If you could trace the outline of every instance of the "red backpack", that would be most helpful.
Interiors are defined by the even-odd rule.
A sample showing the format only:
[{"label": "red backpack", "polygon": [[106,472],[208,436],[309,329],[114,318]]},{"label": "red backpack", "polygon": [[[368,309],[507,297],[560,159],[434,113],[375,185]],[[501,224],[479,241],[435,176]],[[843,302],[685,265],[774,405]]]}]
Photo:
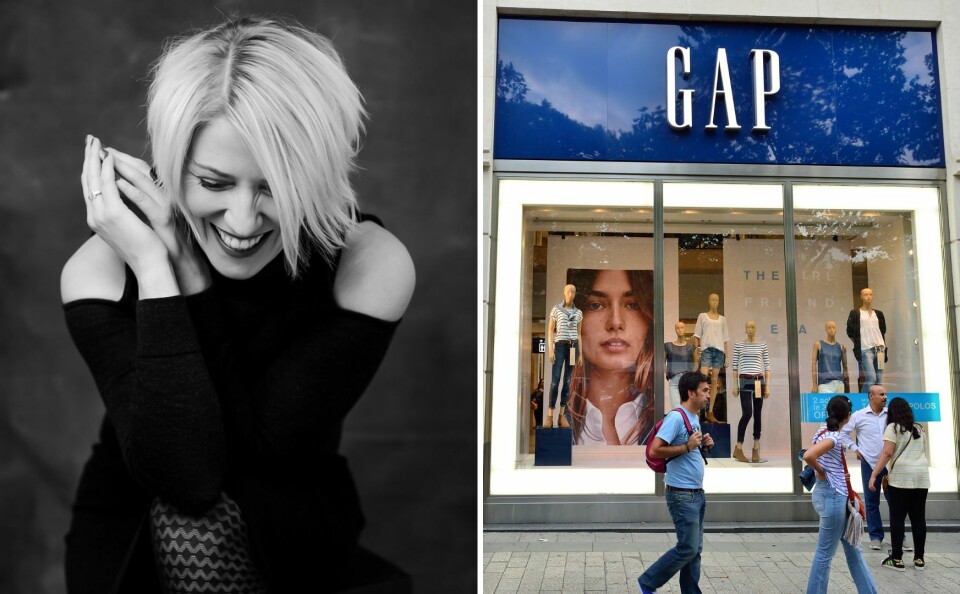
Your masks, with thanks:
[{"label": "red backpack", "polygon": [[[652,457],[651,452],[652,444],[655,437],[667,416],[665,415],[662,419],[655,424],[647,441],[646,448],[646,463],[655,473],[666,473],[667,463],[674,458],[658,458]],[[669,412],[678,412],[681,416],[684,422],[688,435],[693,435],[693,429],[686,414],[678,407]]]}]

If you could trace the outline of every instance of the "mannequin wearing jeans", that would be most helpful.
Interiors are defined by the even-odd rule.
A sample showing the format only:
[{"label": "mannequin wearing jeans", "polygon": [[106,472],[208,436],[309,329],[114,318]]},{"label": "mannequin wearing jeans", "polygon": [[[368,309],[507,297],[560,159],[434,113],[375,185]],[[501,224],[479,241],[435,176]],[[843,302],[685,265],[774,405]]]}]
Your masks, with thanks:
[{"label": "mannequin wearing jeans", "polygon": [[[742,415],[738,425],[737,442],[732,456],[738,461],[760,463],[759,442],[762,428],[761,417],[763,401],[770,396],[770,362],[767,344],[756,342],[756,322],[751,320],[745,323],[746,340],[735,343],[732,366],[733,375],[737,378],[733,385],[733,396],[741,399]],[[742,449],[746,428],[752,418],[753,420],[753,433],[754,441],[751,461],[746,459]]]},{"label": "mannequin wearing jeans", "polygon": [[885,363],[889,361],[887,346],[885,342],[886,322],[882,311],[873,309],[873,291],[869,288],[863,288],[861,292],[861,307],[850,311],[846,327],[847,336],[854,342],[854,355],[858,362],[862,381],[859,392],[867,393],[872,385],[881,384]]},{"label": "mannequin wearing jeans", "polygon": [[713,293],[708,296],[709,311],[699,314],[695,327],[694,338],[698,353],[701,367],[700,372],[710,377],[710,398],[709,407],[705,417],[710,423],[720,423],[713,413],[718,389],[720,369],[726,367],[729,361],[728,347],[729,335],[725,317],[719,314],[720,295]]},{"label": "mannequin wearing jeans", "polygon": [[812,392],[823,393],[839,393],[848,391],[849,383],[845,347],[836,341],[836,321],[828,320],[825,324],[826,340],[817,340],[813,346],[813,355],[811,364],[812,376]]},{"label": "mannequin wearing jeans", "polygon": [[[554,409],[558,392],[560,397],[560,414],[559,423],[561,427],[570,427],[564,415],[569,392],[571,375],[573,370],[574,358],[581,359],[582,355],[580,351],[582,311],[573,304],[577,288],[571,284],[564,286],[564,301],[552,308],[548,330],[548,352],[552,367],[551,382],[547,412],[543,425],[547,429],[553,426]],[[563,387],[559,389],[562,373]]]}]

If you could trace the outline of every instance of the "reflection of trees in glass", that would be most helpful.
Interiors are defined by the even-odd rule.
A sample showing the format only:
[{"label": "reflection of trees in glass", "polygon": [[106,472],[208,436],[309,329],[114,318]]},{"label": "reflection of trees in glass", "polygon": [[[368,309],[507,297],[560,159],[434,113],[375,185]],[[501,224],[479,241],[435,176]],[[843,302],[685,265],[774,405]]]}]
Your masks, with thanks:
[{"label": "reflection of trees in glass", "polygon": [[506,64],[498,58],[497,68],[495,138],[515,137],[521,139],[525,150],[539,158],[581,160],[608,159],[606,146],[609,137],[614,137],[600,125],[589,127],[556,110],[546,98],[539,105],[525,100],[528,88],[523,74],[516,70],[511,62]]},{"label": "reflection of trees in glass", "polygon": [[[547,99],[536,105],[526,99],[528,88],[522,72],[498,59],[496,106],[496,139],[499,150],[509,146],[526,154],[504,155],[508,158],[647,160],[702,162],[840,164],[942,166],[942,134],[938,119],[939,105],[935,60],[932,52],[922,58],[922,65],[906,63],[907,32],[892,30],[836,30],[794,27],[773,27],[755,40],[753,30],[728,31],[723,43],[739,42],[780,52],[781,92],[766,101],[766,120],[772,129],[764,134],[752,133],[753,117],[752,77],[748,55],[728,52],[741,131],[724,133],[725,115],[718,102],[716,120],[720,131],[705,132],[712,97],[713,71],[702,59],[715,55],[718,33],[702,26],[682,25],[675,45],[692,48],[699,59],[682,88],[693,88],[693,130],[678,132],[668,129],[665,104],[639,105],[630,130],[612,130],[602,125],[588,126],[557,110]],[[650,84],[663,84],[654,78]]]},{"label": "reflection of trees in glass", "polygon": [[496,89],[496,95],[497,101],[503,101],[509,103],[521,103],[525,101],[528,87],[522,74],[516,71],[512,63],[504,64],[502,60],[498,59],[497,64]]},{"label": "reflection of trees in glass", "polygon": [[[807,220],[796,224],[797,238],[819,240],[816,244],[816,250],[809,252],[806,257],[811,261],[830,270],[835,263],[848,262],[855,264],[884,260],[892,261],[898,259],[898,253],[890,251],[885,247],[897,242],[904,243],[911,243],[909,235],[904,235],[910,227],[909,221],[905,221],[902,214],[894,218],[884,219],[866,215],[860,210],[820,210],[807,213]],[[838,239],[851,240],[854,244],[849,252],[840,249],[836,243]],[[873,245],[862,244],[869,238],[873,239]]]}]

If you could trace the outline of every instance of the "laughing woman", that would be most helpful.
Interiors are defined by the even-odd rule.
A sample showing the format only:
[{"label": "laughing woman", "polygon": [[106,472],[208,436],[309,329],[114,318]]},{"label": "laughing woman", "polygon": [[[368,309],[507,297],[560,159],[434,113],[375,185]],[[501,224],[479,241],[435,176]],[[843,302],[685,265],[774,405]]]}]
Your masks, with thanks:
[{"label": "laughing woman", "polygon": [[582,270],[575,284],[586,289],[578,294],[577,305],[583,312],[582,335],[583,360],[575,366],[571,380],[570,408],[574,443],[581,445],[633,445],[645,443],[653,424],[654,401],[653,394],[653,334],[652,275],[651,271],[604,270]]},{"label": "laughing woman", "polygon": [[[69,333],[93,374],[107,411],[98,440],[81,476],[67,540],[66,577],[70,592],[291,591],[305,583],[319,583],[330,592],[351,583],[343,570],[354,557],[363,519],[350,471],[338,451],[342,421],[375,374],[414,290],[414,267],[403,245],[374,218],[361,215],[350,180],[365,115],[360,94],[328,40],[293,23],[242,18],[170,43],[153,72],[146,112],[153,166],[87,137],[81,182],[91,236],[66,263],[60,280]],[[321,543],[333,535],[339,545],[332,551],[320,551]]]}]

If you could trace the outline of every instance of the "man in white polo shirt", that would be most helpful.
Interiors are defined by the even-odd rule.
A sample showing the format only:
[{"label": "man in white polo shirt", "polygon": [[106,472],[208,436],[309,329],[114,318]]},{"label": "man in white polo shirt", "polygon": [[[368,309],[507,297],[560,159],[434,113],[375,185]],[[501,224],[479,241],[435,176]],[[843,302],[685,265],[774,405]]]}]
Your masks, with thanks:
[{"label": "man in white polo shirt", "polygon": [[[887,395],[884,386],[876,384],[870,387],[868,394],[869,399],[868,406],[853,413],[849,422],[841,428],[841,443],[847,449],[856,452],[861,464],[863,494],[867,515],[867,526],[871,541],[870,548],[874,550],[881,550],[884,533],[879,507],[880,503],[880,488],[873,492],[868,488],[869,480],[878,461],[883,447],[883,434],[887,424]],[[885,467],[877,476],[877,486],[888,472]],[[889,506],[889,493],[884,487],[883,494]],[[905,539],[904,550],[912,550],[912,546]],[[851,441],[850,433],[856,431],[856,442]]]}]

